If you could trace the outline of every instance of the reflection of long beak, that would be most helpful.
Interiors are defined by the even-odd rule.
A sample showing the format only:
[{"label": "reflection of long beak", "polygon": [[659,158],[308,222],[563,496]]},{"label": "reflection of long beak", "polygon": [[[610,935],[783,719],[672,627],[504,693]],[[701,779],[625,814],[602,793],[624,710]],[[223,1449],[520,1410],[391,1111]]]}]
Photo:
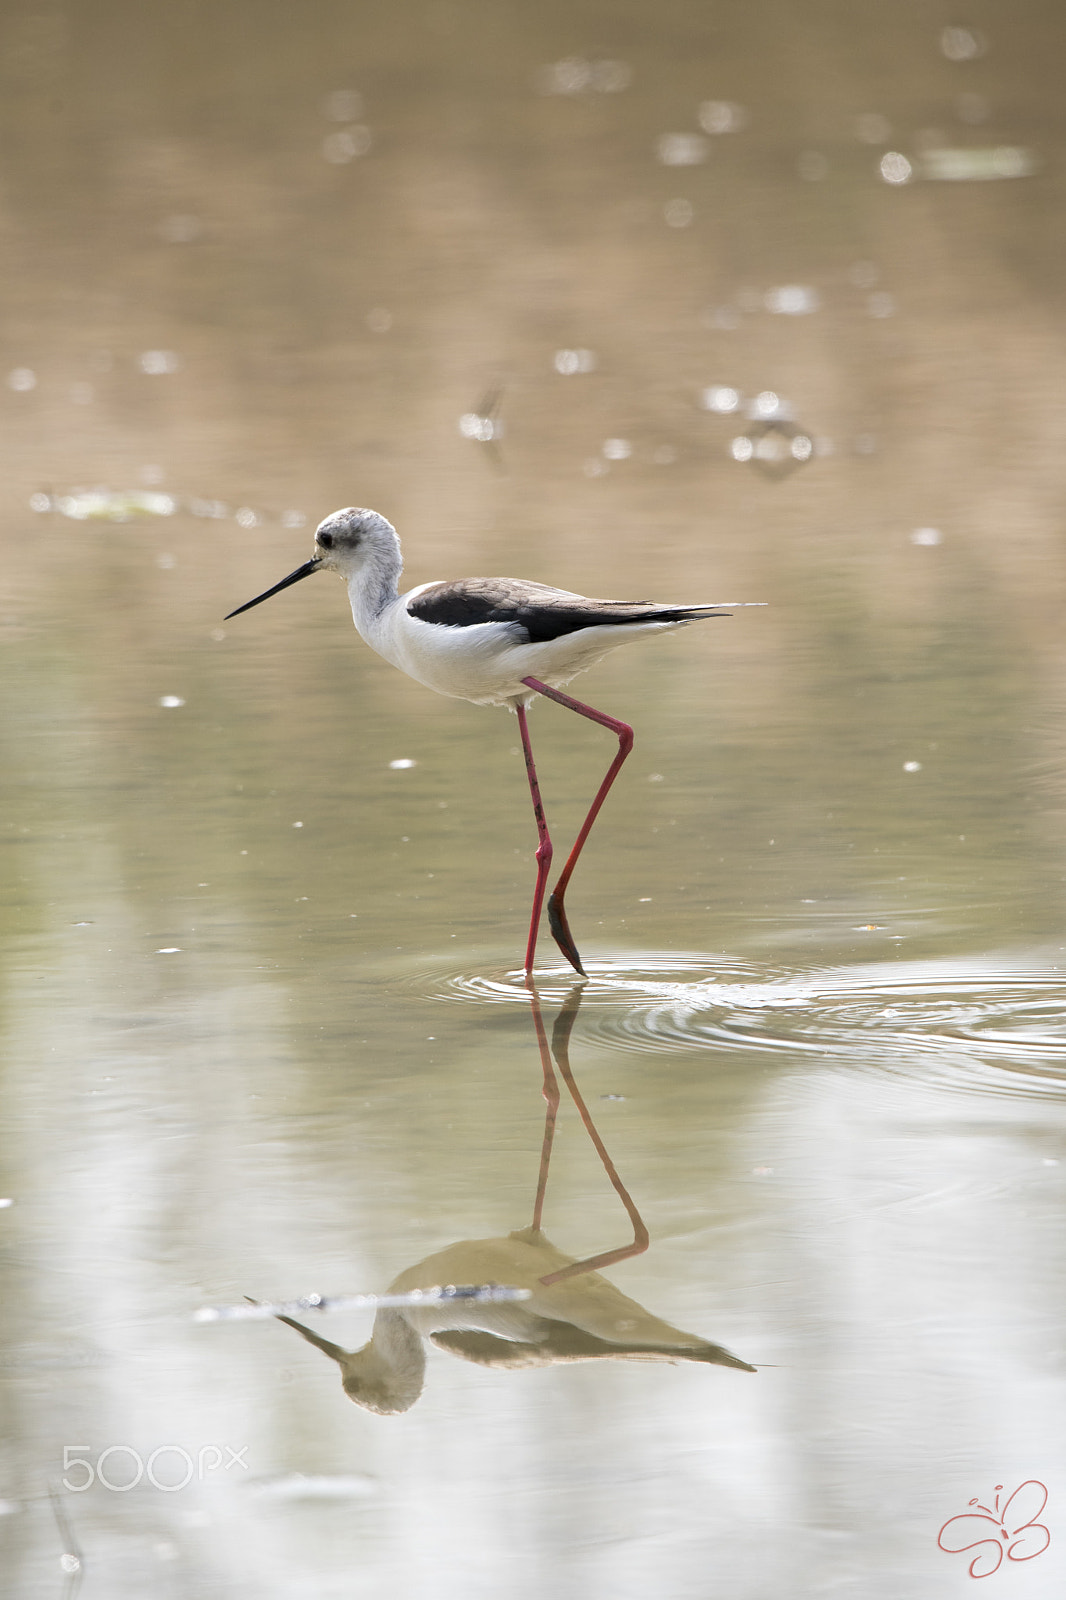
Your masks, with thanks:
[{"label": "reflection of long beak", "polygon": [[347,1358],[349,1353],[337,1345],[323,1338],[304,1325],[286,1316],[278,1315],[277,1319],[299,1332],[305,1339],[332,1359],[341,1364]]},{"label": "reflection of long beak", "polygon": [[228,614],[223,620],[228,620],[270,598],[295,583],[313,574],[321,564],[321,556],[313,557],[268,590]]}]

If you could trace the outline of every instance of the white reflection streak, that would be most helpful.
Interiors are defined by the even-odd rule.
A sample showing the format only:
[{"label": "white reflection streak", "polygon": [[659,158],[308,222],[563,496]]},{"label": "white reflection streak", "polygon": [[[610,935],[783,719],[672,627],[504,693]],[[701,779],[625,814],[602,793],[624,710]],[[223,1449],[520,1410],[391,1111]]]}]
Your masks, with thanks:
[{"label": "white reflection streak", "polygon": [[201,1308],[192,1316],[195,1322],[211,1322],[229,1320],[265,1320],[275,1316],[288,1316],[313,1310],[323,1312],[358,1310],[374,1310],[443,1304],[459,1301],[474,1304],[486,1304],[522,1301],[531,1298],[532,1291],[524,1288],[488,1284],[473,1286],[446,1285],[397,1293],[326,1296],[312,1294],[287,1302],[248,1302],[244,1304]]}]

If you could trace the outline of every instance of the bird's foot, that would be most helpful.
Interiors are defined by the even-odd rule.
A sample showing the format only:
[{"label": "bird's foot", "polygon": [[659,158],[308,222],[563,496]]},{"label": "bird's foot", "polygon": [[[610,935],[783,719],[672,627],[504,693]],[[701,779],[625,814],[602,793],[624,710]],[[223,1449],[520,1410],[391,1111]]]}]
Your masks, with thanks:
[{"label": "bird's foot", "polygon": [[562,953],[581,977],[588,977],[569,928],[562,901],[554,892],[548,900],[548,917],[551,934]]}]

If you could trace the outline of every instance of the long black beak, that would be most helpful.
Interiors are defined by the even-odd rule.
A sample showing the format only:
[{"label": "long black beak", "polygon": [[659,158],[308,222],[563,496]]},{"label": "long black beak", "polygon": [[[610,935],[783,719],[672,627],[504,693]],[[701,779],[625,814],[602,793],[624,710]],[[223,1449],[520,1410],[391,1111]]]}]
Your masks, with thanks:
[{"label": "long black beak", "polygon": [[321,564],[321,556],[313,557],[268,590],[228,614],[223,620],[229,620],[268,599],[295,583],[313,574]]}]

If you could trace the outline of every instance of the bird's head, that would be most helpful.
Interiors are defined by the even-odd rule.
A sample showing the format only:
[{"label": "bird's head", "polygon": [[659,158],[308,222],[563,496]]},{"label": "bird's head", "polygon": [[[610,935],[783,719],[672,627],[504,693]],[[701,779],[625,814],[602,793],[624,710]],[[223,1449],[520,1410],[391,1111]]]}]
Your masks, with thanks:
[{"label": "bird's head", "polygon": [[338,572],[346,579],[369,559],[384,551],[395,549],[397,538],[394,528],[382,515],[370,509],[349,507],[335,512],[323,520],[316,531],[316,551],[314,559],[317,567]]},{"label": "bird's head", "polygon": [[365,1351],[356,1351],[342,1366],[342,1381],[345,1395],[362,1408],[380,1415],[397,1415],[409,1410],[421,1395],[423,1384],[421,1368],[411,1372],[379,1370],[379,1364],[375,1361],[364,1366],[361,1360],[373,1347],[368,1346]]},{"label": "bird's head", "polygon": [[288,587],[320,570],[335,571],[347,581],[371,563],[398,574],[400,567],[400,548],[395,529],[382,515],[370,509],[349,507],[335,512],[323,520],[316,531],[315,553],[310,559],[268,590],[228,614],[226,620],[254,607]]}]

